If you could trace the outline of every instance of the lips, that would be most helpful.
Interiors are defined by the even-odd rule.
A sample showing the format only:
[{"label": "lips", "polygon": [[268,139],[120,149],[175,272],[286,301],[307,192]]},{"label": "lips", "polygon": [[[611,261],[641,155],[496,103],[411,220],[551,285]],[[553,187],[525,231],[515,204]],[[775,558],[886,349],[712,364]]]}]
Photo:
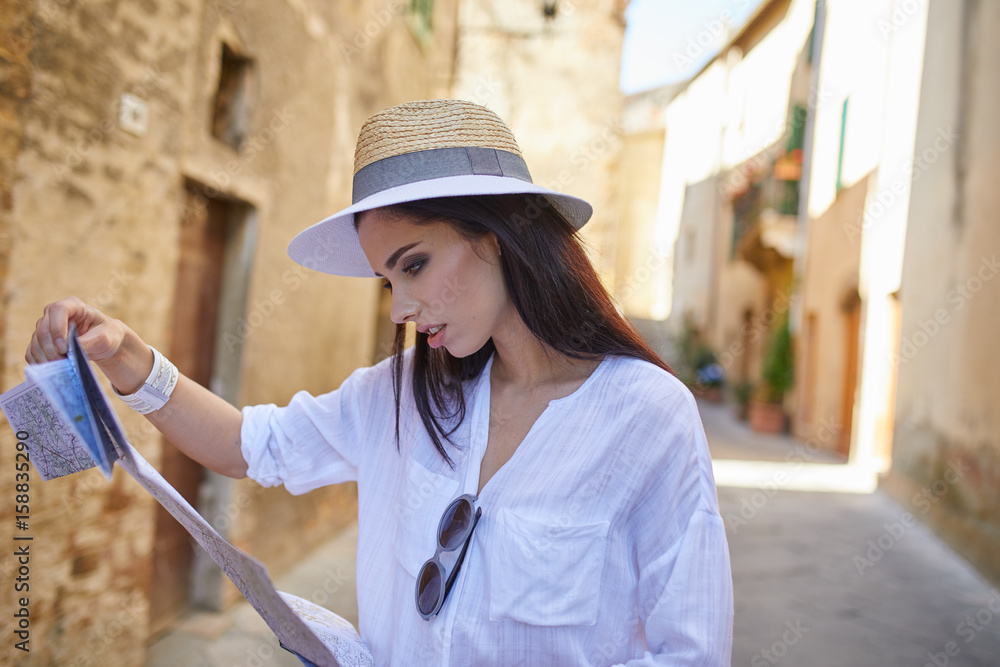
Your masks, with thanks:
[{"label": "lips", "polygon": [[423,331],[429,335],[427,342],[429,346],[436,349],[442,345],[444,336],[443,331],[446,327],[446,325],[436,325],[434,326],[428,327]]}]

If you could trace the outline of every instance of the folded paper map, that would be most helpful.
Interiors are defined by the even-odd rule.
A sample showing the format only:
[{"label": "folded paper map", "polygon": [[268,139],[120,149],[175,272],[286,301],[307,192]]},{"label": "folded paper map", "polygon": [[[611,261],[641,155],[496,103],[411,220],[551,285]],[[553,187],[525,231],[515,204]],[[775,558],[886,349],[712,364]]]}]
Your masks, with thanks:
[{"label": "folded paper map", "polygon": [[68,358],[26,367],[26,382],[0,395],[0,405],[13,431],[29,433],[25,441],[30,461],[45,481],[98,466],[109,480],[115,461],[158,501],[180,523],[223,570],[276,635],[282,647],[296,654],[304,664],[322,667],[351,667],[374,666],[374,661],[355,629],[349,622],[332,612],[301,598],[276,591],[263,564],[230,544],[129,444],[116,414],[110,406],[77,339],[75,330],[70,330]]}]

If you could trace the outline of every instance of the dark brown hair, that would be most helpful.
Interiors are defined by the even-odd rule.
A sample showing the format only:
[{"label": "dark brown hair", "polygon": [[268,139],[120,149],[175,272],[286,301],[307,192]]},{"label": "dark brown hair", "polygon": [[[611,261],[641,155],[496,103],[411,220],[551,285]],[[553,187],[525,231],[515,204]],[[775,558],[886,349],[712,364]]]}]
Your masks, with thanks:
[{"label": "dark brown hair", "polygon": [[[611,353],[645,360],[673,374],[671,367],[660,358],[618,312],[593,267],[573,226],[541,195],[484,195],[428,199],[388,207],[388,211],[410,215],[415,224],[447,223],[470,242],[476,242],[492,231],[499,243],[501,265],[507,292],[521,319],[536,338],[559,353],[575,359],[595,360]],[[438,452],[452,466],[452,461],[441,441],[448,440],[465,417],[466,405],[461,383],[478,376],[495,349],[492,338],[478,351],[464,358],[453,357],[445,348],[431,349],[427,343],[427,334],[417,332],[413,358],[412,387],[418,413]],[[392,372],[396,409],[396,441],[399,446],[399,425],[405,327],[397,324],[393,348]]]}]

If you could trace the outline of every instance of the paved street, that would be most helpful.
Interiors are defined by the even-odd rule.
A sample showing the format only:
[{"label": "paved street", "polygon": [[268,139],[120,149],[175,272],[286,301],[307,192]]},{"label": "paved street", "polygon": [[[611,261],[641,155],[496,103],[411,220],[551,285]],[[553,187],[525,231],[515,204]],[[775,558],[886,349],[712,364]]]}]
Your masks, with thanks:
[{"label": "paved street", "polygon": [[[803,492],[782,484],[742,487],[719,485],[720,508],[728,527],[735,592],[735,609],[733,665],[807,667],[1000,666],[1000,594],[922,524],[905,521],[906,511],[882,493]],[[701,409],[714,459],[767,458],[783,462],[788,451],[793,461],[800,461],[801,445],[790,438],[757,436],[730,417],[730,407],[701,403]],[[837,486],[863,490],[868,484],[842,474],[829,476]],[[773,463],[765,480],[775,480],[795,464]],[[832,457],[815,456],[801,467],[825,468]]]},{"label": "paved street", "polygon": [[[701,409],[717,470],[721,511],[728,527],[736,601],[733,666],[861,667],[1000,666],[1000,594],[921,524],[909,522],[903,509],[879,491],[871,492],[873,477],[839,464],[836,458],[806,449],[788,437],[754,435],[732,417],[730,407],[702,402]],[[300,663],[280,648],[264,624],[245,603],[224,614],[196,614],[151,646],[147,667],[295,666]],[[322,546],[293,571],[277,579],[277,588],[317,600],[356,623],[353,571],[355,531],[349,531]],[[825,492],[803,491],[799,488],[825,488]]]}]

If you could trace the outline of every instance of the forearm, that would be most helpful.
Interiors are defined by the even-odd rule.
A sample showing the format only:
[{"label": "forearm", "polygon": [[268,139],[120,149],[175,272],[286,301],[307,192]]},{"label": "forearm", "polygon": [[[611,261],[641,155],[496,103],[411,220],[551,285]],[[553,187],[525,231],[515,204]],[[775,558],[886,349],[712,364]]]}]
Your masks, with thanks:
[{"label": "forearm", "polygon": [[[188,456],[213,471],[223,475],[240,478],[246,476],[247,466],[240,449],[241,412],[221,398],[184,375],[180,375],[173,393],[163,407],[146,415],[150,422],[174,445]],[[112,359],[97,363],[119,393],[131,394],[140,388],[152,368],[153,354],[147,345],[132,331],[128,329],[118,353]]]}]

